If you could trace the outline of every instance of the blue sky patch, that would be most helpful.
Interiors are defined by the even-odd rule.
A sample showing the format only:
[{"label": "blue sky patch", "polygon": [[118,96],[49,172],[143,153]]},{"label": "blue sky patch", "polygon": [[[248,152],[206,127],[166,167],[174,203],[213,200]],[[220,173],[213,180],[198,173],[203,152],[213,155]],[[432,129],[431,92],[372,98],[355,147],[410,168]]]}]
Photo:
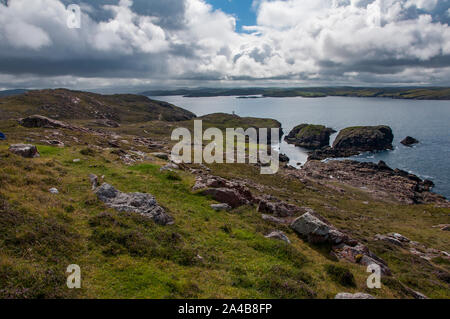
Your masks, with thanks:
[{"label": "blue sky patch", "polygon": [[207,0],[208,3],[212,4],[215,9],[220,9],[224,12],[232,15],[236,17],[237,21],[237,31],[242,32],[242,26],[249,25],[256,25],[256,12],[252,8],[253,0]]}]

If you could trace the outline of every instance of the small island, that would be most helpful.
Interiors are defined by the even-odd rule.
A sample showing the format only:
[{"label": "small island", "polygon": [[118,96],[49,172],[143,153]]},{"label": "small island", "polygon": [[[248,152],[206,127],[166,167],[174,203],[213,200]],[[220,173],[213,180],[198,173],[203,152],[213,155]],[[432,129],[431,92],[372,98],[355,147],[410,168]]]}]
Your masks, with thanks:
[{"label": "small island", "polygon": [[330,135],[337,132],[331,128],[328,128],[322,125],[305,124],[301,124],[293,128],[292,131],[285,137],[285,141],[290,144],[309,149],[319,149],[329,145],[330,141]]}]

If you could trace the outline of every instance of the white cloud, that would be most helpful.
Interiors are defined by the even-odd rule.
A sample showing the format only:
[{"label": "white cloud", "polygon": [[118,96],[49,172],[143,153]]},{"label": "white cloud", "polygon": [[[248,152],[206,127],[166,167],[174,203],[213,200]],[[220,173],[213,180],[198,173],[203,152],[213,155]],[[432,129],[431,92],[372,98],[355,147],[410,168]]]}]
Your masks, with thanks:
[{"label": "white cloud", "polygon": [[[190,79],[193,86],[200,81],[258,80],[263,81],[292,81],[303,84],[350,84],[408,82],[407,76],[414,82],[440,84],[450,78],[450,28],[448,24],[436,22],[432,15],[438,4],[437,0],[256,0],[253,5],[257,13],[257,26],[245,27],[246,33],[237,33],[236,18],[212,7],[203,0],[171,0],[183,9],[175,28],[173,21],[168,28],[167,17],[134,11],[133,0],[121,0],[95,9],[87,4],[83,5],[82,29],[67,29],[65,7],[60,0],[12,0],[9,6],[0,5],[0,72],[20,77],[25,73],[48,78],[50,84],[59,81],[64,84],[91,83],[96,81],[100,84],[129,82],[147,84],[153,79],[157,82]],[[91,16],[97,9],[109,14],[107,19],[97,20]],[[153,0],[152,5],[160,1],[162,8],[166,0]]]}]

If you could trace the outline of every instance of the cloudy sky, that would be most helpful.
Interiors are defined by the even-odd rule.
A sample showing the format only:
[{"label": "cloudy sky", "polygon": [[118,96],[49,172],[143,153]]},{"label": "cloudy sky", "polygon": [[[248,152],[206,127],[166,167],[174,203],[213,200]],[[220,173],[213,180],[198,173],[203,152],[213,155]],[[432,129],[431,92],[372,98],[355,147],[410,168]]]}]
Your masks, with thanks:
[{"label": "cloudy sky", "polygon": [[[433,85],[450,86],[450,0],[103,0],[0,0],[0,88],[40,88],[44,87],[97,88],[117,87],[124,88],[168,88],[184,86],[306,86],[339,85],[374,86],[407,85]],[[69,4],[78,4],[81,9],[81,28],[74,29],[67,26]]]}]

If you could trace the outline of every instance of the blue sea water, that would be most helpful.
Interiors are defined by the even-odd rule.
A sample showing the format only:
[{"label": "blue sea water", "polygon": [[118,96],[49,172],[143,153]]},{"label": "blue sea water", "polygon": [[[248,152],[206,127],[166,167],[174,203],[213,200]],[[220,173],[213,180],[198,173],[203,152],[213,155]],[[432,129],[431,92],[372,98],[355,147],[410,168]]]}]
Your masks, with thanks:
[{"label": "blue sea water", "polygon": [[[321,124],[331,127],[338,131],[348,126],[373,125],[388,125],[394,130],[394,150],[374,153],[366,153],[351,158],[361,161],[377,162],[383,159],[391,168],[398,168],[415,174],[424,179],[431,179],[436,185],[434,191],[450,199],[450,101],[397,100],[385,98],[363,98],[341,97],[311,98],[278,98],[238,99],[234,97],[217,97],[187,98],[180,96],[151,97],[152,98],[169,102],[191,111],[199,116],[219,112],[230,113],[234,111],[237,115],[277,119],[282,123],[283,129],[286,135],[295,126],[302,123]],[[281,152],[287,154],[291,159],[291,164],[304,163],[307,157],[306,150],[286,143],[283,140],[280,146]],[[400,141],[408,135],[418,139],[420,143],[412,147],[403,146]],[[331,139],[332,144],[336,134]]]}]

